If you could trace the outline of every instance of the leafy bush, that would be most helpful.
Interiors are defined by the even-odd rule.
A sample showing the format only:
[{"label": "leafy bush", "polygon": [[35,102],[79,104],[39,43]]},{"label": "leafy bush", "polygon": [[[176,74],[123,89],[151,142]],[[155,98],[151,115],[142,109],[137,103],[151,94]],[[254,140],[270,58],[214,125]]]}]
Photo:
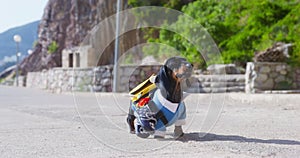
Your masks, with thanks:
[{"label": "leafy bush", "polygon": [[[170,2],[162,1],[156,5],[168,5],[171,7],[182,8],[181,11],[186,14],[192,17],[208,31],[217,44],[222,53],[223,58],[222,58],[225,63],[235,63],[244,66],[246,62],[252,61],[255,52],[259,50],[264,50],[269,47],[270,47],[276,42],[282,42],[293,43],[294,46],[291,54],[290,64],[300,64],[300,16],[299,12],[300,8],[300,2],[296,0],[287,1],[283,0],[272,1],[268,0],[253,0],[249,1],[243,0],[222,1],[216,0],[199,0],[180,7],[180,3],[173,3],[173,7]],[[166,30],[159,30],[158,35],[160,36],[152,36],[148,34],[153,34],[153,30],[148,33],[147,38],[149,42],[154,42],[166,44],[174,47],[192,62],[201,67],[206,65],[203,60],[200,54],[192,44],[180,35]],[[190,25],[186,23],[183,19],[179,18],[180,19],[170,27],[178,27],[184,31],[184,34],[190,34],[194,33]],[[150,50],[149,48],[148,53],[151,54],[156,54]],[[141,3],[134,3],[137,5],[144,5]],[[138,0],[130,0],[137,2]]]},{"label": "leafy bush", "polygon": [[52,41],[50,45],[48,47],[48,53],[51,54],[56,52],[59,46],[58,45],[56,41]]}]

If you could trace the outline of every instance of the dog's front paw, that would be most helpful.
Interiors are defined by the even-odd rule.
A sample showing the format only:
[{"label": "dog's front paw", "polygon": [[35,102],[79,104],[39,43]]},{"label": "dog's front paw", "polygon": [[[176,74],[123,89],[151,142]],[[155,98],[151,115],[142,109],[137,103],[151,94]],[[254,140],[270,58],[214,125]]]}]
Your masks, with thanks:
[{"label": "dog's front paw", "polygon": [[184,134],[181,126],[175,126],[174,133],[174,138],[177,139],[183,136]]},{"label": "dog's front paw", "polygon": [[166,132],[164,131],[155,130],[154,134],[154,138],[157,139],[164,139],[166,134]]}]

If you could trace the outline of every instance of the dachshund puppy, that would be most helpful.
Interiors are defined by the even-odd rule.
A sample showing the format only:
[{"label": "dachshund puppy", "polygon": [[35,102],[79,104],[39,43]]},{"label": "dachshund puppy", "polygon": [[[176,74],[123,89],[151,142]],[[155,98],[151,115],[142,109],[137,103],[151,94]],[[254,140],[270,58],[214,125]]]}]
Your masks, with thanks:
[{"label": "dachshund puppy", "polygon": [[[149,135],[153,134],[155,138],[164,138],[167,126],[175,125],[174,133],[174,137],[177,138],[183,136],[183,131],[181,126],[185,124],[186,112],[185,105],[183,101],[184,97],[183,86],[185,84],[189,85],[187,78],[191,77],[193,68],[193,65],[184,58],[180,57],[170,57],[160,69],[154,80],[151,82],[154,82],[156,88],[150,92],[146,97],[143,97],[136,102],[132,102],[129,111],[127,122],[130,128],[130,133],[134,133],[143,138],[147,138]],[[144,104],[142,106],[138,106],[141,102]]]}]

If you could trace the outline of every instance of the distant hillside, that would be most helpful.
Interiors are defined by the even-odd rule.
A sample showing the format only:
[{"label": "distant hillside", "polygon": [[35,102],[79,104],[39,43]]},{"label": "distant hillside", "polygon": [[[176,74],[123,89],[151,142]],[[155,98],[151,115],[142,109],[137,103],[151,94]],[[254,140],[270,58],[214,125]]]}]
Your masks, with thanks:
[{"label": "distant hillside", "polygon": [[39,21],[36,21],[25,25],[13,28],[10,29],[2,33],[0,33],[0,71],[1,71],[5,68],[13,64],[15,62],[6,63],[7,61],[4,61],[4,57],[7,60],[11,60],[11,58],[10,57],[15,55],[16,53],[16,44],[13,39],[14,34],[19,34],[22,38],[22,40],[20,44],[20,51],[23,55],[27,55],[27,51],[33,47],[33,44],[36,39],[37,41],[38,36],[37,32],[39,23]]}]

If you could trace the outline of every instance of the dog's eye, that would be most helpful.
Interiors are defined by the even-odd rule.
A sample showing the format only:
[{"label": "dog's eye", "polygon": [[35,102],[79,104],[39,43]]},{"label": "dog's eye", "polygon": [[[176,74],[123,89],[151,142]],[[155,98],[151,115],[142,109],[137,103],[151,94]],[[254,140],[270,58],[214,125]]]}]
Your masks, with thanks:
[{"label": "dog's eye", "polygon": [[186,67],[190,68],[194,66],[193,65],[189,63],[188,64],[187,62]]}]

